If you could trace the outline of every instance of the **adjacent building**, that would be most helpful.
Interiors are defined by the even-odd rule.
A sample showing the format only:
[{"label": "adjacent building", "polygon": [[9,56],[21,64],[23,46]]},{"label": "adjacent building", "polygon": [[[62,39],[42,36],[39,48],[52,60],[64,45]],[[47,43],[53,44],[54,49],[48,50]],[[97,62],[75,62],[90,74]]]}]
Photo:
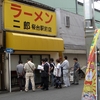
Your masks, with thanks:
[{"label": "adjacent building", "polygon": [[84,27],[84,23],[83,16],[75,14],[76,13],[72,13],[68,11],[61,9],[57,8],[59,9],[56,9],[57,23],[58,37],[62,38],[64,41],[64,50],[63,55],[67,55],[68,57],[68,59],[70,63],[70,67],[74,66],[73,65],[73,58],[76,57],[79,59],[80,66],[82,67],[86,65],[86,53],[85,40]]}]

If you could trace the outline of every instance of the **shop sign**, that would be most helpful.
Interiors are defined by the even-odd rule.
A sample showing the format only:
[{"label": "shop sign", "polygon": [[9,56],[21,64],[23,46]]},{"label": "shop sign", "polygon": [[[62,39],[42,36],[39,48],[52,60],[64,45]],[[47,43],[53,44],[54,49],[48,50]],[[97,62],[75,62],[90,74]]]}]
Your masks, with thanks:
[{"label": "shop sign", "polygon": [[4,4],[4,29],[9,30],[24,32],[30,33],[34,33],[48,35],[56,36],[56,16],[55,12],[50,11],[35,7],[34,7],[30,5],[30,6],[26,4],[16,2],[12,1],[5,1]]},{"label": "shop sign", "polygon": [[12,52],[13,54],[13,49],[11,48],[6,48],[6,52],[11,54]]}]

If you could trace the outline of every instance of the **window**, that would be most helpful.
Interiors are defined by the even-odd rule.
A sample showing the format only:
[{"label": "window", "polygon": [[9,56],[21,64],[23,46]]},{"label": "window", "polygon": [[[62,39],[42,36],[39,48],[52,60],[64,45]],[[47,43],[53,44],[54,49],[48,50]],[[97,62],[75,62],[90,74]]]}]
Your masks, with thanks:
[{"label": "window", "polygon": [[67,16],[65,18],[65,25],[66,27],[70,27],[70,18],[71,17]]}]

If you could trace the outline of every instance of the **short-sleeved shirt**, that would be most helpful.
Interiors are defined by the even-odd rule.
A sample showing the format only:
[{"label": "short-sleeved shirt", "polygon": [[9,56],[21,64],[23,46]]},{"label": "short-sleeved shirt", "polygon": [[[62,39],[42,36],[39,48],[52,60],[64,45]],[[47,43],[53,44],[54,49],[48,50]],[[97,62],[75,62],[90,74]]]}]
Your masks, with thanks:
[{"label": "short-sleeved shirt", "polygon": [[17,75],[20,74],[22,74],[24,70],[24,68],[23,64],[18,64],[16,67]]},{"label": "short-sleeved shirt", "polygon": [[57,66],[57,72],[59,69],[59,73],[57,74],[59,78],[60,76],[61,78],[61,70],[60,63],[58,63]]},{"label": "short-sleeved shirt", "polygon": [[80,69],[80,66],[78,62],[75,62],[74,67],[74,71],[76,71],[79,67]]},{"label": "short-sleeved shirt", "polygon": [[[25,71],[28,72],[33,72],[33,71],[35,68],[34,62],[33,64],[31,61],[28,61],[24,66]],[[31,67],[31,68],[30,69],[30,67]],[[33,70],[32,71],[32,69],[33,69]]]}]

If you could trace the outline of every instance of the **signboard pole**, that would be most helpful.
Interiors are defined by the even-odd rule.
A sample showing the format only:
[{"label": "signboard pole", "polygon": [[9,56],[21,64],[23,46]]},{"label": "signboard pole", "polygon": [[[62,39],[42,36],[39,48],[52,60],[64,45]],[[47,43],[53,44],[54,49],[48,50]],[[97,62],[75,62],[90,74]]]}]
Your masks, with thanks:
[{"label": "signboard pole", "polygon": [[98,83],[97,70],[97,51],[98,53],[97,48],[95,45],[95,60],[96,72],[96,100],[98,100]]},{"label": "signboard pole", "polygon": [[10,84],[9,88],[10,93],[11,91],[11,55],[12,54],[8,53],[9,59],[9,86]]}]

